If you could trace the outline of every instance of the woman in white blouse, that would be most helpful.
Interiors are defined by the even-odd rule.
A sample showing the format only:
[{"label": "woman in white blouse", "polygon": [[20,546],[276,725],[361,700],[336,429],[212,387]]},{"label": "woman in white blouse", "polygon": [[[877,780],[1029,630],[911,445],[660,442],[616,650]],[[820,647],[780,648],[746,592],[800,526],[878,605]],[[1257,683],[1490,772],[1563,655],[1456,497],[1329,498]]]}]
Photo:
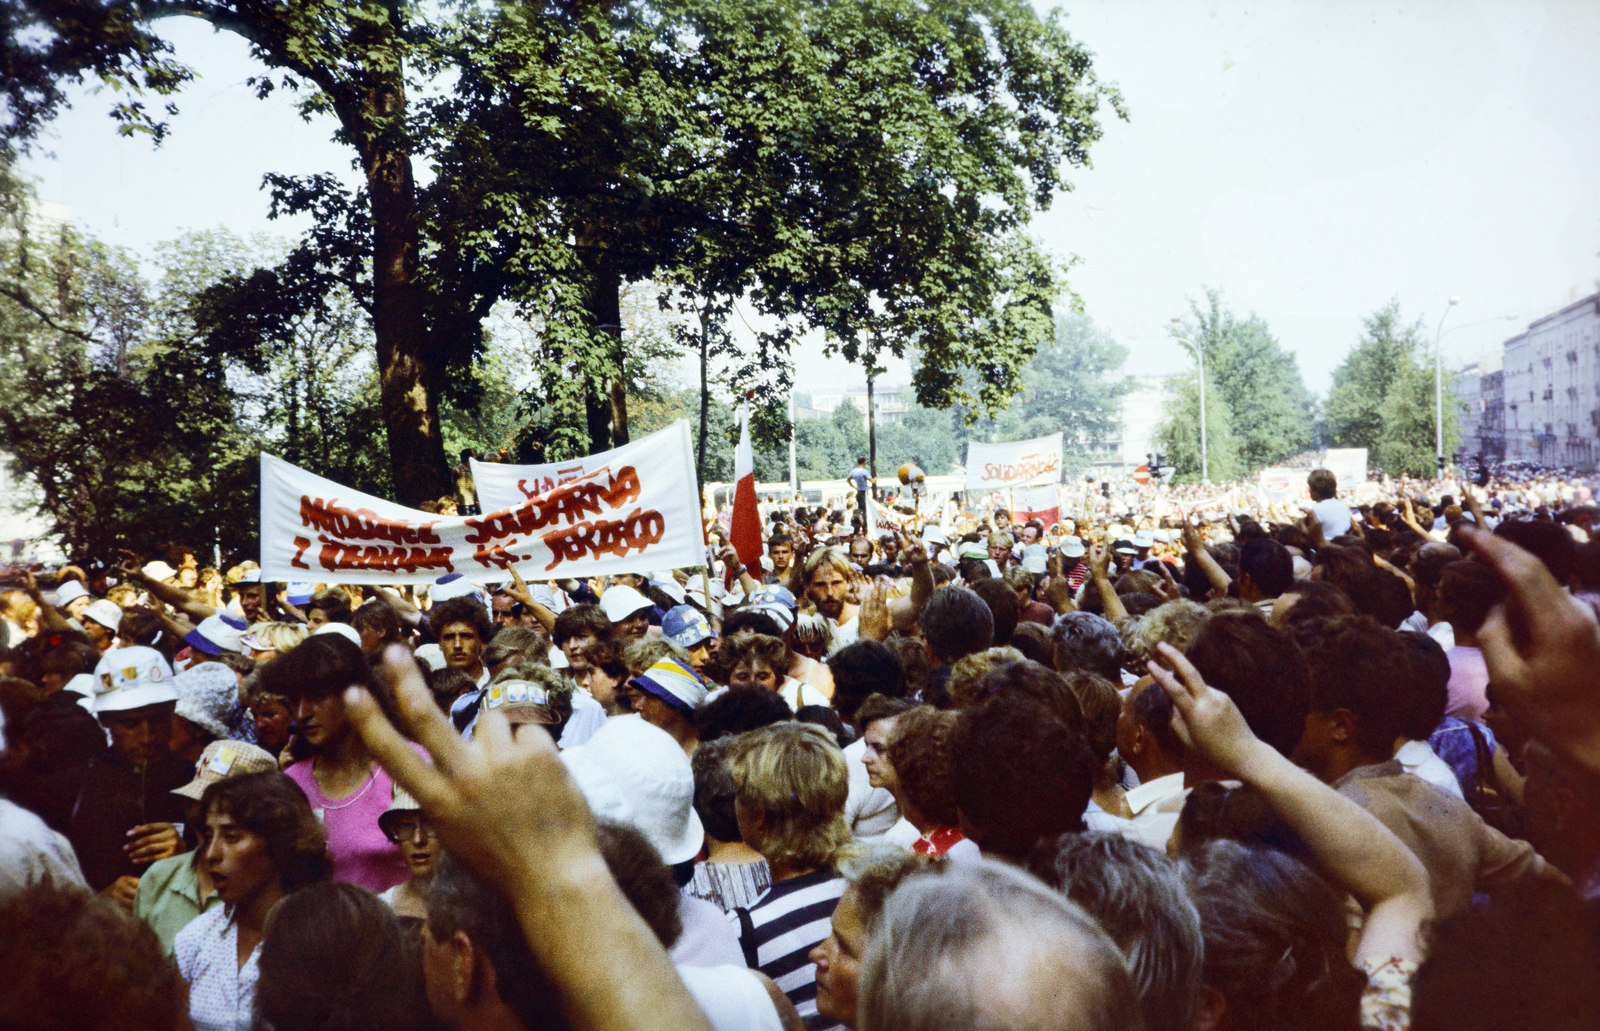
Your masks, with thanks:
[{"label": "woman in white blouse", "polygon": [[197,917],[178,933],[173,947],[179,970],[190,986],[190,1015],[196,1031],[241,1031],[250,1027],[261,938],[268,913],[279,899],[301,887],[326,879],[331,871],[326,836],[300,789],[283,773],[273,770],[227,778],[208,786],[198,805],[203,816],[204,842],[201,859],[223,904]]}]

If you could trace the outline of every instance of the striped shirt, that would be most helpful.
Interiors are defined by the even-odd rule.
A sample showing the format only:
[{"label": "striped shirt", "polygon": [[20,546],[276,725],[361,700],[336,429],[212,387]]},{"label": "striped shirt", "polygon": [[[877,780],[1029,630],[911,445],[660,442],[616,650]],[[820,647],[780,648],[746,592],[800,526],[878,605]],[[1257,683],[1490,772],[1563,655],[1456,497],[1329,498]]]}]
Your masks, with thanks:
[{"label": "striped shirt", "polygon": [[[838,1028],[817,1014],[815,968],[807,953],[831,934],[831,915],[848,884],[831,869],[824,868],[776,883],[747,911],[753,930],[753,942],[740,939],[748,954],[753,943],[758,970],[772,979],[794,1005],[809,1031]],[[738,922],[738,913],[732,913],[730,919]]]}]

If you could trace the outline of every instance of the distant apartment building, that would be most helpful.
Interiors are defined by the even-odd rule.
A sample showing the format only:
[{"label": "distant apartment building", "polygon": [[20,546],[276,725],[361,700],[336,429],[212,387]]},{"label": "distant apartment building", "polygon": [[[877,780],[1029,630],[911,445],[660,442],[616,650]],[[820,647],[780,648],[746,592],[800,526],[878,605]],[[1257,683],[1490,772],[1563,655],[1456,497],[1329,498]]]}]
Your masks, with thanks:
[{"label": "distant apartment building", "polygon": [[[867,423],[868,398],[865,386],[811,393],[809,406],[796,406],[795,415],[796,420],[828,417],[847,400],[861,413],[864,429]],[[910,386],[882,386],[875,384],[872,399],[876,409],[875,420],[878,425],[888,425],[902,422],[908,410],[915,402],[915,393]]]},{"label": "distant apartment building", "polygon": [[1460,369],[1456,396],[1465,405],[1460,420],[1460,451],[1468,456],[1482,455],[1491,460],[1504,459],[1504,409],[1502,355],[1490,353]]},{"label": "distant apartment building", "polygon": [[1164,417],[1166,406],[1173,397],[1169,376],[1134,376],[1135,385],[1122,399],[1117,436],[1092,448],[1094,469],[1108,473],[1129,473],[1147,461],[1147,456],[1156,451],[1155,430]]},{"label": "distant apartment building", "polygon": [[[1506,461],[1523,461],[1557,465],[1594,466],[1600,437],[1600,292],[1531,323],[1527,330],[1503,344],[1503,454]],[[1480,423],[1479,440],[1486,439]],[[1486,398],[1484,414],[1491,413]]]}]

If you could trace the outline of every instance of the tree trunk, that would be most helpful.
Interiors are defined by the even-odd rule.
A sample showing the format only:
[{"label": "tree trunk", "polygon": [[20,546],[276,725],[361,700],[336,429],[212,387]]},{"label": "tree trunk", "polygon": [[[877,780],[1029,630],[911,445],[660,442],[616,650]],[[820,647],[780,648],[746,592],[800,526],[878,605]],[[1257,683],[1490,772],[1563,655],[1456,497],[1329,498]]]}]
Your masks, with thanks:
[{"label": "tree trunk", "polygon": [[620,276],[603,262],[603,246],[591,236],[586,240],[580,237],[579,247],[599,259],[593,266],[594,285],[589,297],[588,309],[594,331],[610,338],[604,373],[592,381],[586,396],[586,412],[591,441],[591,453],[598,453],[628,442],[625,369],[620,320]]},{"label": "tree trunk", "polygon": [[402,126],[406,101],[404,83],[398,70],[373,72],[362,93],[362,111],[369,137],[357,141],[367,180],[373,218],[372,312],[380,377],[380,388],[394,488],[401,503],[414,505],[452,493],[438,413],[441,367],[426,323],[424,293],[417,277],[420,243],[414,178],[409,152],[396,140],[404,140],[400,132],[385,131],[385,126]]}]

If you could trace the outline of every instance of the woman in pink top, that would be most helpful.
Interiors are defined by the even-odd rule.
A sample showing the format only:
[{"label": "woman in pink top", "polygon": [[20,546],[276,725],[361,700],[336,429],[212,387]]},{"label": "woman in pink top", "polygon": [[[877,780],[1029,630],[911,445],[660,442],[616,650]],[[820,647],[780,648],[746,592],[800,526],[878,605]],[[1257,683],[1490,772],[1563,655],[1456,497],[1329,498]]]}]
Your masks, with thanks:
[{"label": "woman in pink top", "polygon": [[385,836],[378,821],[392,801],[393,785],[389,775],[374,761],[347,717],[341,694],[353,683],[365,686],[381,699],[388,693],[375,679],[359,648],[340,634],[316,634],[262,666],[257,676],[260,689],[286,698],[295,719],[295,736],[289,748],[297,760],[284,772],[300,786],[326,830],[335,880],[358,884],[378,894],[406,880],[409,874],[397,846]]}]

